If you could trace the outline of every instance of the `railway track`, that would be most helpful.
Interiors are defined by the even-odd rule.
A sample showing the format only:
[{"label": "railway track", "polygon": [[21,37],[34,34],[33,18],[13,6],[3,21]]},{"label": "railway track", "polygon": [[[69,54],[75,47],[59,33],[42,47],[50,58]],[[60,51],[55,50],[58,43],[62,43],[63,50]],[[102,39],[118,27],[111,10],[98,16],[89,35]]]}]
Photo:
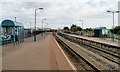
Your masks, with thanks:
[{"label": "railway track", "polygon": [[[109,60],[119,65],[120,65],[120,55],[116,53],[110,52],[112,51],[107,51],[107,50],[94,45],[92,45],[86,42],[84,44],[84,42],[79,40],[79,38],[71,36],[65,35],[61,33],[58,33],[59,35],[72,42],[76,43],[81,46],[89,50],[94,52],[95,53],[96,53]],[[119,49],[118,48],[118,50],[119,50]]]},{"label": "railway track", "polygon": [[81,56],[75,51],[65,43],[58,37],[57,37],[55,33],[53,33],[54,38],[55,38],[61,47],[69,58],[72,62],[76,68],[78,72],[81,71],[79,72],[84,71],[88,71],[97,72],[101,72],[98,68],[89,62],[88,60]]}]

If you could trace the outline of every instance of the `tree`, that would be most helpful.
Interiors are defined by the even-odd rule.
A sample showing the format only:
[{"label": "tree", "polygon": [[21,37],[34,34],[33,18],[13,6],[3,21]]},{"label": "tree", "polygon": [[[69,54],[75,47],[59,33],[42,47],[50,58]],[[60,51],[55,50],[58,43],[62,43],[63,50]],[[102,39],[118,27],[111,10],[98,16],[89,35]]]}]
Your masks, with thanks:
[{"label": "tree", "polygon": [[[120,26],[116,26],[114,29],[114,33],[116,34],[120,34]],[[113,29],[110,29],[111,32],[113,32]]]},{"label": "tree", "polygon": [[67,31],[65,30],[69,31],[69,27],[64,27],[63,30],[64,30]]},{"label": "tree", "polygon": [[114,33],[116,34],[120,34],[120,26],[116,26],[114,29]]},{"label": "tree", "polygon": [[77,31],[81,31],[83,29],[81,27],[73,24],[72,25],[70,28],[71,31],[76,32]]},{"label": "tree", "polygon": [[86,32],[86,35],[91,36],[93,35],[93,29],[91,28],[87,28],[83,30]]},{"label": "tree", "polygon": [[83,30],[87,32],[92,32],[94,30],[91,28],[87,28]]}]

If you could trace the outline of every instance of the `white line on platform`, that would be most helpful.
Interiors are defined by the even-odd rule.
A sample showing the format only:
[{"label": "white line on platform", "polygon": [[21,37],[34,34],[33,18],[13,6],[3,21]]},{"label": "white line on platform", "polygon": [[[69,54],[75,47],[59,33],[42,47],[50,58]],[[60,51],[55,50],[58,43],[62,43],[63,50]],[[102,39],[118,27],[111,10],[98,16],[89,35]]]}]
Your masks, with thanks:
[{"label": "white line on platform", "polygon": [[54,39],[55,41],[61,51],[68,62],[70,66],[71,66],[73,70],[77,70],[68,58],[65,54],[63,50],[61,48],[57,41],[55,39],[54,37]]}]

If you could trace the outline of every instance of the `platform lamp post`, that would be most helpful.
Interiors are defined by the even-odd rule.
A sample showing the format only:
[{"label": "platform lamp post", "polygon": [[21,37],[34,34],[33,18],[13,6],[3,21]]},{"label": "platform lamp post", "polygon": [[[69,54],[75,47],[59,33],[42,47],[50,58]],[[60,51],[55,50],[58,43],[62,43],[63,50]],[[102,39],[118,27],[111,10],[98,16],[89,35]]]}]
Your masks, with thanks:
[{"label": "platform lamp post", "polygon": [[[83,30],[83,20],[78,20],[82,22],[82,28]],[[83,31],[82,30],[82,35],[83,35]]]},{"label": "platform lamp post", "polygon": [[32,36],[32,32],[31,21],[30,24],[30,38]]},{"label": "platform lamp post", "polygon": [[113,43],[114,41],[114,15],[115,13],[119,13],[119,11],[108,11],[106,12],[112,13],[113,17],[113,24],[112,29],[113,27],[112,38]]},{"label": "platform lamp post", "polygon": [[[43,21],[48,19],[42,19],[42,31],[44,29],[43,25]],[[44,35],[43,31],[42,33],[42,37]]]},{"label": "platform lamp post", "polygon": [[39,9],[35,9],[35,25],[34,36],[34,43],[36,40],[36,11],[38,10],[42,10],[44,8],[37,8]]}]

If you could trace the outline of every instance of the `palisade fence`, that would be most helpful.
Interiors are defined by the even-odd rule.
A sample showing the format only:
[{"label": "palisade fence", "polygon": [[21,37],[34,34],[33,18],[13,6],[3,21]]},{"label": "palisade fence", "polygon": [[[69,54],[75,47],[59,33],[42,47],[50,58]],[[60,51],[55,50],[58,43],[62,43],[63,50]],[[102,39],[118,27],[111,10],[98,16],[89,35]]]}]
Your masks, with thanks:
[{"label": "palisade fence", "polygon": [[32,33],[30,29],[24,29],[24,38],[31,37],[33,36],[33,31]]},{"label": "palisade fence", "polygon": [[[24,38],[26,38],[34,36],[34,34],[35,30],[28,29],[24,29]],[[40,34],[45,31],[40,30],[36,30],[36,35]]]},{"label": "palisade fence", "polygon": [[2,45],[2,33],[1,24],[0,27],[0,45]]}]

